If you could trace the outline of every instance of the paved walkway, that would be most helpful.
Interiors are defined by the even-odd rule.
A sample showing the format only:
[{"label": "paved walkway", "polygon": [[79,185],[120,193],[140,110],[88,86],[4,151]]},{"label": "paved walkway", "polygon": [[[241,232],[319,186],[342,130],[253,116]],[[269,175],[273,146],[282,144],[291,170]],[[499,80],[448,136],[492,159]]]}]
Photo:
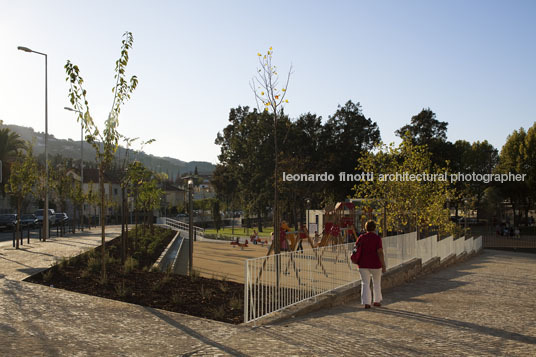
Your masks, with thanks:
[{"label": "paved walkway", "polygon": [[[319,312],[284,323],[255,328],[230,325],[203,319],[75,293],[20,281],[21,268],[6,268],[6,262],[18,261],[21,252],[0,246],[0,272],[5,275],[0,279],[0,355],[19,356],[58,355],[127,356],[228,355],[319,355],[392,355],[403,356],[426,355],[519,355],[534,356],[536,352],[536,255],[495,251],[487,251],[477,257],[384,293],[384,307],[365,311],[357,303],[345,305]],[[72,237],[69,243],[74,244],[76,238]],[[55,242],[40,243],[51,246]],[[26,265],[33,269],[33,265],[26,261]]]},{"label": "paved walkway", "polygon": [[[68,234],[63,237],[51,237],[45,242],[40,241],[36,238],[32,238],[29,245],[24,237],[24,243],[17,251],[12,245],[12,241],[0,242],[0,274],[4,275],[11,279],[21,280],[40,271],[48,268],[63,257],[69,257],[77,255],[82,252],[101,245],[101,228],[97,227],[74,234]],[[120,235],[121,230],[121,226],[107,226],[105,237],[107,241]]]}]

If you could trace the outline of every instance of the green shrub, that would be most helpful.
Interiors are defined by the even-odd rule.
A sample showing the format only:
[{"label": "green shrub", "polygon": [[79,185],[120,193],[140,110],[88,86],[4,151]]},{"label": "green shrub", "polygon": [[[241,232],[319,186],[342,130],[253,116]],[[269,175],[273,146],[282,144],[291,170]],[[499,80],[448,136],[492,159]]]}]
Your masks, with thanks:
[{"label": "green shrub", "polygon": [[204,300],[210,300],[212,297],[213,290],[210,288],[205,288],[203,284],[202,284],[199,290],[199,292],[201,296]]},{"label": "green shrub", "polygon": [[108,280],[107,276],[100,276],[99,280],[98,281],[99,284],[102,285],[106,285],[108,284]]},{"label": "green shrub", "polygon": [[87,269],[90,274],[97,274],[101,269],[101,262],[99,258],[94,255],[90,255],[90,256],[87,263]]},{"label": "green shrub", "polygon": [[52,269],[48,269],[47,271],[42,274],[43,280],[45,282],[50,282],[54,274]]},{"label": "green shrub", "polygon": [[125,262],[123,268],[124,273],[127,274],[137,269],[138,265],[138,261],[132,257],[128,257]]},{"label": "green shrub", "polygon": [[229,290],[228,286],[224,282],[220,282],[219,285],[219,289],[224,293],[225,293]]},{"label": "green shrub", "polygon": [[123,280],[121,284],[116,284],[115,287],[115,291],[118,297],[124,297],[131,294],[131,289],[125,286],[125,282]]},{"label": "green shrub", "polygon": [[183,304],[185,301],[185,299],[179,294],[176,293],[172,295],[172,302],[176,305],[183,305]]},{"label": "green shrub", "polygon": [[173,279],[171,275],[172,274],[166,274],[162,279],[162,283],[165,284],[169,284]]},{"label": "green shrub", "polygon": [[190,275],[190,280],[193,282],[197,281],[200,276],[200,274],[197,270],[193,269],[192,268],[192,272],[191,270],[189,277]]},{"label": "green shrub", "polygon": [[219,320],[223,319],[225,316],[225,309],[223,305],[218,305],[220,306],[210,308],[210,310],[209,310],[211,313],[213,318]]},{"label": "green shrub", "polygon": [[243,306],[242,299],[239,298],[235,296],[234,296],[230,299],[229,304],[230,308],[234,310],[239,310],[243,308]]}]

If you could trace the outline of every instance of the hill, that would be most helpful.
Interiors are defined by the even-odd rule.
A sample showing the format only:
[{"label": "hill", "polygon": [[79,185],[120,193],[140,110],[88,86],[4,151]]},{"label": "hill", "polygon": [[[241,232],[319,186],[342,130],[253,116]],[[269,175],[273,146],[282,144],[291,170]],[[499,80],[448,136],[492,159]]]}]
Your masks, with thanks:
[{"label": "hill", "polygon": [[[179,172],[181,174],[193,172],[197,166],[198,174],[211,174],[215,168],[212,163],[201,161],[195,161],[187,162],[171,157],[161,157],[148,154],[144,152],[134,152],[130,151],[130,157],[138,160],[148,168],[155,171],[167,173],[170,178],[174,179]],[[48,142],[48,148],[49,158],[59,154],[64,157],[76,160],[80,160],[80,141],[75,141],[71,139],[58,139],[49,133]],[[33,143],[34,149],[34,153],[37,155],[44,153],[44,133],[34,131],[32,128],[9,124],[2,125],[19,134],[25,140]],[[95,162],[95,149],[89,144],[84,142],[83,150],[84,154],[83,158],[85,162]],[[115,158],[124,158],[126,149],[120,146]]]}]

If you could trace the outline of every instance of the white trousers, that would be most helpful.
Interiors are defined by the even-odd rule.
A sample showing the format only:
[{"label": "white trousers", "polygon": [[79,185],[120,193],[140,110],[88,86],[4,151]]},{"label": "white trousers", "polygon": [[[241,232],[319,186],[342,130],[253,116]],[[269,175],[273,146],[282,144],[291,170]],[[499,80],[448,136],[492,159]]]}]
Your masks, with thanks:
[{"label": "white trousers", "polygon": [[361,304],[371,305],[371,296],[370,281],[372,276],[373,288],[374,302],[382,302],[381,283],[382,269],[359,268],[362,283],[361,288]]}]

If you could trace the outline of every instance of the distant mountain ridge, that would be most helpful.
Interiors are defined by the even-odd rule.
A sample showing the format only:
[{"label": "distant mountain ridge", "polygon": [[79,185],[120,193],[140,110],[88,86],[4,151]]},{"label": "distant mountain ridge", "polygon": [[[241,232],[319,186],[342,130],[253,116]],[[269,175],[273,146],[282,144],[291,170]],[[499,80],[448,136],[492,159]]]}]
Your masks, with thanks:
[{"label": "distant mountain ridge", "polygon": [[[148,154],[144,152],[138,152],[130,150],[130,158],[138,160],[153,171],[167,173],[170,179],[174,180],[179,172],[180,174],[189,173],[193,173],[196,167],[199,174],[206,175],[213,173],[215,167],[212,163],[201,161],[195,161],[187,162],[171,157],[161,157]],[[49,157],[59,154],[64,157],[76,160],[80,160],[80,141],[75,141],[71,139],[58,139],[49,133],[48,138],[48,149]],[[2,126],[8,128],[21,136],[21,138],[33,144],[34,152],[37,156],[44,152],[44,133],[40,132],[36,132],[33,128],[10,124],[3,124]],[[87,162],[95,162],[95,149],[89,144],[84,141],[83,154],[83,159]],[[120,159],[125,157],[126,148],[120,146],[116,154],[116,158]]]}]

